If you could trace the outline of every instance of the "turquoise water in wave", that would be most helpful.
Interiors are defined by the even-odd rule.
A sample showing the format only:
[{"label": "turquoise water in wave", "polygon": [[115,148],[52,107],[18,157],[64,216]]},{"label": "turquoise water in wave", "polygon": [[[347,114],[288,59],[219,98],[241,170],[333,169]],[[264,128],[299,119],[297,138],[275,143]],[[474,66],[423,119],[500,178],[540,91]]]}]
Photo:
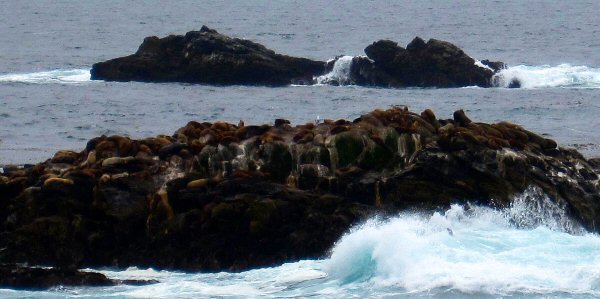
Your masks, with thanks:
[{"label": "turquoise water in wave", "polygon": [[[166,3],[151,0],[105,1],[41,0],[37,1],[0,1],[0,146],[0,172],[4,164],[36,163],[48,159],[59,149],[82,150],[89,139],[101,135],[124,135],[139,138],[171,133],[189,121],[225,121],[236,123],[243,118],[246,124],[272,123],[275,118],[287,118],[294,124],[339,118],[352,119],[375,109],[406,104],[415,113],[430,107],[439,118],[451,118],[453,111],[463,108],[474,121],[491,122],[509,120],[559,142],[561,146],[575,147],[589,157],[600,156],[600,42],[599,1],[482,1],[478,0],[388,1],[277,1],[237,0],[217,2],[184,0]],[[156,279],[160,283],[147,286],[119,286],[107,288],[59,288],[42,292],[0,290],[0,298],[168,298],[245,297],[388,298],[405,297],[496,298],[500,297],[581,298],[600,297],[600,236],[583,231],[556,206],[543,199],[537,206],[528,201],[532,198],[546,199],[533,191],[520,198],[515,206],[499,211],[479,207],[459,206],[436,213],[400,214],[391,219],[374,218],[348,232],[324,259],[303,261],[240,273],[185,273],[133,268],[121,271],[101,269],[108,277],[124,279]],[[145,36],[177,34],[200,28],[204,24],[230,36],[251,39],[280,53],[324,60],[340,55],[364,55],[363,48],[378,39],[391,39],[405,45],[416,36],[450,41],[476,59],[502,60],[510,66],[496,77],[498,88],[424,89],[386,89],[349,86],[323,86],[271,88],[238,86],[218,87],[201,85],[90,82],[89,73],[92,63],[134,53]],[[516,78],[524,88],[516,90],[505,88]],[[332,76],[344,76],[342,67]]]},{"label": "turquoise water in wave", "polygon": [[197,298],[216,297],[239,298],[289,298],[304,297],[327,298],[392,298],[403,297],[484,298],[514,297],[543,298],[588,298],[600,296],[600,236],[584,232],[579,226],[565,215],[562,209],[534,190],[530,190],[517,198],[511,207],[499,210],[474,206],[453,205],[450,209],[431,214],[407,213],[386,220],[374,218],[354,228],[338,241],[328,258],[320,260],[305,260],[272,268],[265,268],[239,273],[185,273],[132,268],[122,271],[101,270],[107,276],[117,279],[156,279],[159,283],[146,286],[121,286],[106,288],[59,288],[42,292],[0,290],[1,298],[87,298]]}]

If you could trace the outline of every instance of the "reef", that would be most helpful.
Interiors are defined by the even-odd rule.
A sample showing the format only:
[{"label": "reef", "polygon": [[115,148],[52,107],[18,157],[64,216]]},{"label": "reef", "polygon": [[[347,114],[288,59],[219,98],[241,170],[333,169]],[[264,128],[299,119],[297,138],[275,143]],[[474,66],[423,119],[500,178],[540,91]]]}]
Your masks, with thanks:
[{"label": "reef", "polygon": [[137,280],[113,280],[100,273],[85,271],[68,270],[53,268],[31,267],[11,264],[13,265],[0,265],[0,288],[8,288],[42,290],[62,286],[112,286],[121,284],[134,285],[142,285],[155,283],[158,281],[150,280],[145,281]]},{"label": "reef", "polygon": [[556,142],[508,122],[490,124],[472,121],[461,109],[448,119],[437,118],[430,109],[416,114],[405,107],[393,107],[386,110],[375,110],[354,120],[330,120],[293,126],[286,119],[276,119],[273,124],[255,125],[192,121],[172,134],[135,140],[124,136],[100,136],[89,141],[83,151],[59,151],[50,160],[34,165],[3,167],[0,176],[0,262],[55,266],[61,269],[76,269],[82,267],[124,267],[133,266],[206,271],[239,271],[302,259],[324,257],[336,242],[348,229],[375,214],[391,214],[408,210],[434,210],[465,202],[500,208],[509,205],[516,195],[531,187],[541,191],[589,231],[598,232],[595,223],[600,221],[600,202],[598,176],[600,161],[584,157],[575,150],[558,147]]},{"label": "reef", "polygon": [[382,39],[365,48],[366,57],[354,57],[345,72],[343,80],[325,74],[334,70],[337,59],[326,62],[281,55],[255,42],[226,36],[204,26],[198,31],[191,31],[183,35],[172,35],[162,38],[154,36],[145,38],[135,54],[94,64],[91,70],[92,80],[123,81],[199,83],[218,85],[254,85],[277,86],[296,84],[308,85],[317,83],[336,84],[342,83],[369,86],[392,87],[459,87],[470,86],[491,87],[493,74],[504,67],[503,63],[484,60],[479,64],[456,46],[448,42],[432,39],[427,42],[418,37],[404,48],[392,41]]}]

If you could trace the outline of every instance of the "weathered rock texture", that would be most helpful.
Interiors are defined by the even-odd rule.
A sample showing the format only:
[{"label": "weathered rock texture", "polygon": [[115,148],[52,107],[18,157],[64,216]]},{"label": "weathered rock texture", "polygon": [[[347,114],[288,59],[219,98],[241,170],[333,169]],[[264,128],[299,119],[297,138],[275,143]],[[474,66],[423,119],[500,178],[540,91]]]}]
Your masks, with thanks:
[{"label": "weathered rock texture", "polygon": [[[316,82],[316,78],[333,67],[333,62],[328,65],[324,62],[286,56],[277,54],[261,45],[247,40],[228,37],[206,27],[202,27],[201,31],[190,31],[183,36],[173,35],[163,38],[147,37],[135,54],[94,64],[91,71],[91,78],[95,80],[161,82],[179,82],[224,85],[238,84],[243,85],[262,85],[273,86],[295,84],[312,84]],[[388,40],[382,40],[374,43],[365,49],[367,57],[354,57],[348,74],[343,74],[348,84],[389,87],[456,87],[473,86],[490,87],[493,73],[504,67],[503,63],[483,61],[490,68],[478,67],[474,60],[453,44],[433,39],[426,42],[417,37],[405,49]],[[339,80],[323,80],[322,83],[339,84]]]},{"label": "weathered rock texture", "polygon": [[203,26],[200,31],[191,31],[183,35],[173,35],[160,39],[154,36],[146,38],[135,54],[128,56],[94,64],[91,71],[91,78],[97,80],[122,81],[170,82],[203,83],[221,85],[267,85],[274,86],[298,83],[312,82],[312,76],[324,73],[325,63],[302,58],[298,58],[277,54],[261,45],[247,40],[232,38],[220,34],[216,31]]},{"label": "weathered rock texture", "polygon": [[375,213],[391,213],[408,209],[436,209],[466,201],[498,207],[509,205],[513,197],[531,186],[540,189],[589,230],[598,231],[595,224],[600,222],[600,201],[596,160],[587,160],[574,150],[558,148],[556,142],[507,122],[488,124],[471,121],[462,110],[456,111],[451,119],[439,119],[428,109],[417,115],[401,106],[387,110],[376,110],[353,121],[340,120],[294,126],[279,118],[274,125],[235,125],[223,122],[209,123],[191,122],[171,135],[137,140],[119,136],[103,136],[90,140],[83,152],[60,151],[49,161],[26,167],[6,167],[0,179],[0,262],[23,262],[53,265],[68,269],[84,266],[150,266],[162,268],[212,271],[241,270],[305,258],[322,257],[349,227]]},{"label": "weathered rock texture", "polygon": [[365,51],[368,58],[360,57],[354,58],[351,70],[351,80],[359,85],[368,85],[388,87],[458,87],[471,86],[490,87],[493,74],[505,66],[500,62],[483,61],[490,68],[485,68],[475,65],[475,60],[467,55],[458,47],[448,42],[432,39],[426,42],[417,36],[412,42],[407,45],[406,49],[389,40],[380,40],[367,47]]}]

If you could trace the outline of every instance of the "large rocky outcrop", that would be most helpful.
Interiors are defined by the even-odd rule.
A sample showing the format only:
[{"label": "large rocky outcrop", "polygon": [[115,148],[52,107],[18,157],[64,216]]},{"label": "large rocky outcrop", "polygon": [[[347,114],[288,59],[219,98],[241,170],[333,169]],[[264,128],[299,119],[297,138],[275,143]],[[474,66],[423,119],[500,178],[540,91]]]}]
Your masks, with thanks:
[{"label": "large rocky outcrop", "polygon": [[376,110],[352,121],[341,120],[292,126],[287,120],[277,119],[274,125],[235,125],[227,123],[190,122],[172,135],[135,140],[120,136],[102,136],[90,140],[83,152],[61,151],[45,162],[24,167],[4,167],[0,180],[0,262],[56,265],[65,270],[83,266],[149,266],[163,268],[211,271],[241,270],[305,258],[322,257],[348,228],[375,213],[392,213],[408,209],[426,210],[444,208],[455,202],[471,202],[497,207],[509,205],[514,196],[532,187],[542,192],[586,228],[598,232],[595,223],[600,223],[600,200],[596,160],[587,160],[574,150],[559,148],[555,142],[508,122],[492,124],[473,122],[459,109],[451,119],[439,119],[428,109],[417,115],[401,106],[385,110]]},{"label": "large rocky outcrop", "polygon": [[243,85],[262,85],[273,86],[295,84],[311,84],[315,83],[338,84],[342,83],[371,86],[396,87],[456,87],[473,86],[490,87],[493,74],[503,67],[503,63],[484,61],[487,67],[477,66],[474,60],[453,44],[433,39],[426,42],[417,37],[405,49],[388,40],[382,40],[374,43],[365,49],[366,57],[354,57],[350,66],[344,70],[344,74],[323,75],[327,71],[333,71],[335,60],[328,64],[303,58],[298,58],[277,54],[261,45],[247,40],[228,37],[206,27],[202,27],[201,31],[190,31],[183,36],[173,35],[163,38],[147,37],[135,54],[94,64],[91,71],[91,78],[95,80],[120,81],[173,82],[200,83],[222,85],[238,84]]},{"label": "large rocky outcrop", "polygon": [[261,45],[247,40],[228,37],[204,26],[198,31],[191,31],[183,35],[172,35],[164,38],[152,37],[146,37],[136,53],[132,55],[94,64],[91,71],[91,78],[96,80],[121,81],[168,82],[202,83],[221,85],[265,85],[274,86],[298,83],[312,82],[312,77],[324,72],[324,62],[314,61],[302,58],[298,58],[277,54]]},{"label": "large rocky outcrop", "polygon": [[401,47],[395,42],[387,40],[380,40],[365,48],[365,52],[368,58],[355,56],[350,74],[350,80],[356,84],[389,87],[458,87],[471,86],[490,87],[492,75],[505,66],[500,62],[482,61],[487,68],[476,65],[475,60],[466,54],[459,48],[449,42],[433,39],[426,42],[417,36],[412,42],[407,45],[406,49]]}]

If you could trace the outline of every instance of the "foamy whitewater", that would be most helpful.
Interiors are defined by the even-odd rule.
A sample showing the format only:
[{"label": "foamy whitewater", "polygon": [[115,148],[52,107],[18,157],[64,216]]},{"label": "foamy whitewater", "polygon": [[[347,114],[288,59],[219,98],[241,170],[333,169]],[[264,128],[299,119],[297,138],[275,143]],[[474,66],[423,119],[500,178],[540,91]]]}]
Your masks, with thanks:
[{"label": "foamy whitewater", "polygon": [[20,83],[43,84],[55,83],[64,84],[74,84],[88,82],[90,81],[90,73],[89,69],[68,69],[64,70],[56,70],[39,72],[29,73],[24,73],[0,75],[0,83]]},{"label": "foamy whitewater", "polygon": [[59,288],[43,292],[0,290],[0,298],[23,298],[27,297],[46,298],[69,297],[142,298],[255,297],[285,298],[296,297],[341,298],[430,296],[435,297],[471,298],[510,296],[521,296],[547,298],[600,297],[600,236],[584,232],[576,223],[567,217],[562,208],[534,189],[530,189],[516,198],[512,206],[499,210],[484,207],[455,205],[446,211],[430,214],[406,213],[390,219],[374,218],[354,228],[337,242],[329,258],[321,260],[305,260],[272,268],[265,268],[239,273],[221,273],[211,274],[172,272],[133,268],[123,271],[101,270],[105,275],[117,279],[154,279],[160,283],[144,286],[121,286],[106,288]]},{"label": "foamy whitewater", "polygon": [[512,81],[516,80],[521,84],[521,88],[600,88],[600,68],[593,68],[585,66],[575,66],[568,64],[561,64],[556,66],[543,65],[541,66],[533,66],[521,65],[510,67],[501,71],[493,77],[493,83],[499,87],[508,87]]},{"label": "foamy whitewater", "polygon": [[[494,87],[508,88],[514,82],[518,82],[521,88],[529,89],[542,88],[569,88],[573,89],[584,88],[588,88],[595,89],[600,88],[600,68],[593,68],[585,66],[575,66],[568,64],[562,64],[555,66],[546,65],[538,66],[519,65],[500,70],[492,79],[492,83]],[[317,84],[352,85],[354,83],[350,78],[351,67],[353,56],[342,56],[335,61],[332,71],[316,78]],[[492,69],[478,61],[474,65],[491,70]]]},{"label": "foamy whitewater", "polygon": [[[407,104],[412,112],[432,109],[439,118],[451,118],[454,111],[463,108],[472,120],[487,122],[510,121],[557,141],[562,146],[576,148],[588,157],[600,157],[600,104],[599,1],[377,1],[348,0],[342,5],[334,1],[258,1],[236,0],[200,3],[191,0],[169,1],[79,1],[59,0],[51,1],[3,1],[0,8],[0,168],[7,164],[39,163],[62,149],[82,150],[89,139],[102,135],[124,135],[139,138],[171,133],[190,121],[222,121],[261,125],[282,117],[296,124],[328,119],[353,119],[376,108]],[[386,298],[423,296],[461,298],[535,297],[546,298],[600,297],[600,236],[585,232],[565,215],[563,209],[532,189],[517,199],[514,206],[500,210],[473,206],[453,206],[447,211],[400,214],[392,218],[373,218],[347,232],[326,257],[238,273],[185,273],[132,268],[127,270],[101,269],[112,278],[156,279],[160,283],[146,286],[121,286],[102,288],[59,288],[47,291],[0,290],[0,298],[166,298],[247,297]],[[270,88],[242,86],[223,87],[172,83],[164,84],[90,81],[89,69],[94,63],[134,53],[146,36],[164,36],[198,30],[204,24],[226,35],[257,41],[278,53],[320,60],[342,54],[361,55],[367,45],[384,38],[406,45],[416,36],[446,40],[460,47],[471,57],[505,62],[509,67],[494,77],[497,88],[419,89],[396,89],[330,86],[323,83],[353,84],[348,79],[351,56],[339,58],[331,73],[317,79],[319,86]],[[516,80],[523,88],[507,89]]]}]

